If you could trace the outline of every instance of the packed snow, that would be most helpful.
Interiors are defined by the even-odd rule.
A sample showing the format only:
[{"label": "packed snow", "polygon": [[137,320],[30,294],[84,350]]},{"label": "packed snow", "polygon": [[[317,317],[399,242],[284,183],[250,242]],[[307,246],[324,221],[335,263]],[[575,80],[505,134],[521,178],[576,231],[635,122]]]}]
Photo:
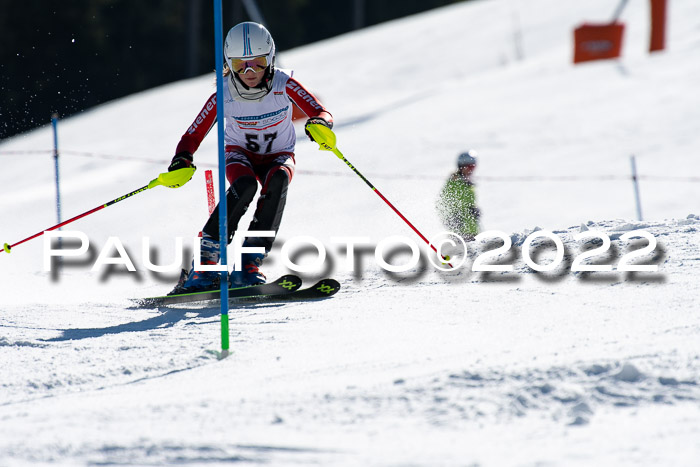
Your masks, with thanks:
[{"label": "packed snow", "polygon": [[[41,236],[0,255],[1,312],[0,317],[0,465],[176,464],[377,465],[696,465],[700,456],[700,269],[700,160],[700,98],[700,3],[690,0],[670,1],[666,52],[648,54],[648,2],[630,2],[621,16],[626,25],[622,59],[573,66],[573,29],[582,22],[608,22],[615,6],[604,0],[582,2],[481,0],[438,9],[279,54],[300,81],[317,93],[335,117],[338,148],[426,237],[442,232],[435,208],[436,197],[462,150],[478,150],[477,196],[488,238],[469,244],[466,255],[450,250],[453,261],[466,260],[455,271],[441,272],[431,264],[422,240],[340,160],[307,140],[298,126],[297,167],[276,246],[262,269],[270,278],[290,272],[281,259],[281,244],[306,236],[316,238],[329,254],[323,266],[303,275],[306,283],[327,275],[339,279],[343,289],[332,299],[294,303],[230,303],[231,355],[220,360],[220,310],[217,303],[142,309],[129,299],[167,293],[177,280],[178,272],[154,274],[145,267],[144,253],[159,265],[177,260],[176,238],[183,238],[187,265],[193,241],[208,216],[204,170],[217,171],[217,142],[213,131],[194,156],[199,169],[190,183],[176,190],[157,186],[64,227],[88,235],[89,252],[44,270],[45,244]],[[58,123],[63,220],[136,190],[165,170],[179,139],[214,88],[213,73],[110,102]],[[13,243],[56,224],[52,128],[47,126],[0,143],[0,207],[3,211],[0,243]],[[417,265],[403,272],[387,273],[375,257],[375,250],[396,235],[424,250]],[[118,256],[115,244],[122,244],[138,271],[130,272],[122,265],[92,265]],[[629,157],[636,156],[643,220],[638,220]],[[384,257],[396,266],[411,262],[405,246],[386,249]],[[608,272],[573,271],[577,257],[594,254],[584,265],[610,265]],[[488,255],[486,263],[512,270],[472,272],[479,255]],[[304,249],[294,257],[299,264],[314,263],[315,250]],[[340,238],[364,239],[351,256]],[[621,271],[626,261],[635,266],[656,266],[655,271]],[[552,271],[535,271],[526,260],[554,267]]]}]

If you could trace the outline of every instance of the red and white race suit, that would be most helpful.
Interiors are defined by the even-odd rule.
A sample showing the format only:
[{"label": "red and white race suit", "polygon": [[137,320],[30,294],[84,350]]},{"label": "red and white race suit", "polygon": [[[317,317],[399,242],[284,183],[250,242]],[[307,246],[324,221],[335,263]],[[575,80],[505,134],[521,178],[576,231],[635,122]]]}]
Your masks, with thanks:
[{"label": "red and white race suit", "polygon": [[[248,157],[254,159],[265,159],[274,154],[294,152],[296,137],[292,121],[293,102],[309,117],[320,117],[332,123],[332,116],[314,96],[292,77],[292,72],[278,69],[274,73],[272,89],[261,101],[242,102],[233,99],[228,85],[223,87],[226,152],[243,149]],[[217,120],[216,92],[209,98],[192,124],[185,133],[177,146],[176,153],[184,151],[194,153]]]}]

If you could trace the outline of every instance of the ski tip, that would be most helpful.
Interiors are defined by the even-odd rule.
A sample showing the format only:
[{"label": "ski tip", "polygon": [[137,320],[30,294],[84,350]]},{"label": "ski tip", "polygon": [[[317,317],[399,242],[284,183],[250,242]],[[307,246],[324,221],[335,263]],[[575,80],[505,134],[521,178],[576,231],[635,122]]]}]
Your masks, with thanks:
[{"label": "ski tip", "polygon": [[337,293],[340,289],[340,283],[334,279],[323,279],[312,287],[319,292],[319,297],[329,297]]},{"label": "ski tip", "polygon": [[284,275],[277,279],[274,283],[282,287],[290,292],[296,290],[300,288],[302,284],[302,279],[295,275]]}]

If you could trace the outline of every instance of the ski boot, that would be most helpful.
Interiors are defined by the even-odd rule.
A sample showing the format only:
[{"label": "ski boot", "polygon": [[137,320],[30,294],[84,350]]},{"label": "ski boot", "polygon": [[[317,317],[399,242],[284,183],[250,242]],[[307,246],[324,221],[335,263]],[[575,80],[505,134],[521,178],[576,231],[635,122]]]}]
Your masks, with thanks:
[{"label": "ski boot", "polygon": [[[217,271],[196,271],[194,265],[194,259],[191,270],[188,272],[186,277],[181,277],[181,279],[173,290],[169,295],[220,289],[220,273]],[[220,252],[219,242],[210,237],[205,234],[201,240],[201,254],[200,265],[215,265],[218,263]]]},{"label": "ski boot", "polygon": [[229,280],[229,286],[232,288],[236,288],[262,284],[266,283],[266,277],[259,269],[266,254],[260,253],[244,253],[241,255],[242,267],[240,271],[235,270],[230,273]]}]

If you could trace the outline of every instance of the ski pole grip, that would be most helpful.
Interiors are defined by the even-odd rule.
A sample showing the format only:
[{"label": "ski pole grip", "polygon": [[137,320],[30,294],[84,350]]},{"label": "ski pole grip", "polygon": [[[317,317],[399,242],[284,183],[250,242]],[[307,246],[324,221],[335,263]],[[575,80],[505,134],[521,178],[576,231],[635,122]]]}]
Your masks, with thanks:
[{"label": "ski pole grip", "polygon": [[196,167],[192,166],[191,167],[183,168],[169,172],[162,173],[148,184],[148,188],[150,189],[156,186],[162,185],[171,188],[179,188],[185,184],[193,177]]},{"label": "ski pole grip", "polygon": [[335,149],[336,141],[336,136],[331,129],[324,125],[318,124],[307,124],[307,129],[313,138],[316,143],[320,145],[319,149],[322,150],[332,151]]}]

